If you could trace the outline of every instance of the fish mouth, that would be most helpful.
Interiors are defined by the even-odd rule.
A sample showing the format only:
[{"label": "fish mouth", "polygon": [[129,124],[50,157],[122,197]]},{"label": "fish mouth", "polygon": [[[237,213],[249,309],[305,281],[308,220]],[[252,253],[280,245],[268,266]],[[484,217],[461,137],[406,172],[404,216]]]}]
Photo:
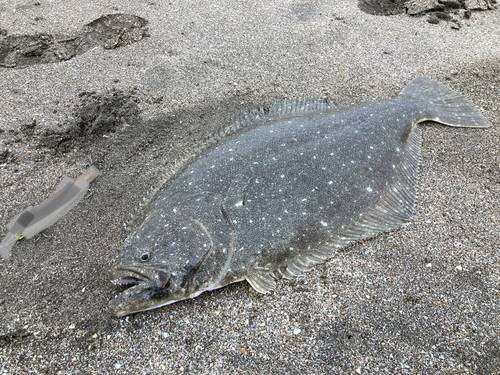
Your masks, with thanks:
[{"label": "fish mouth", "polygon": [[127,315],[136,312],[150,309],[157,305],[159,300],[168,299],[170,294],[171,274],[168,268],[164,266],[155,266],[150,265],[146,266],[123,266],[115,267],[112,271],[112,275],[111,282],[115,285],[126,288],[113,299],[109,302],[109,306],[114,313],[119,317]]},{"label": "fish mouth", "polygon": [[114,285],[119,286],[129,286],[136,285],[142,282],[141,281],[141,280],[135,277],[131,276],[126,276],[118,279],[112,280],[111,281]]},{"label": "fish mouth", "polygon": [[167,266],[161,266],[149,265],[147,266],[122,266],[114,268],[111,281],[114,285],[127,287],[128,286],[132,286],[139,285],[148,286],[153,289],[163,289],[168,287],[171,278],[171,274]]}]

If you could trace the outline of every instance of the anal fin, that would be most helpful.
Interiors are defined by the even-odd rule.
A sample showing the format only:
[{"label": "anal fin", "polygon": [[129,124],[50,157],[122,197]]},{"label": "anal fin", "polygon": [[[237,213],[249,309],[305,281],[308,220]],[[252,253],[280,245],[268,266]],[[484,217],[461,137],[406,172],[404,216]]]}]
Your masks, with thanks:
[{"label": "anal fin", "polygon": [[338,251],[350,243],[375,236],[380,233],[400,228],[408,222],[412,214],[417,192],[418,172],[420,161],[421,135],[419,128],[415,127],[411,131],[406,143],[405,155],[399,166],[394,179],[379,200],[357,220],[349,224],[341,231],[309,252],[295,259],[286,265],[274,271],[275,277],[279,278],[283,277],[288,279],[306,272],[312,267],[333,256],[334,252]]}]

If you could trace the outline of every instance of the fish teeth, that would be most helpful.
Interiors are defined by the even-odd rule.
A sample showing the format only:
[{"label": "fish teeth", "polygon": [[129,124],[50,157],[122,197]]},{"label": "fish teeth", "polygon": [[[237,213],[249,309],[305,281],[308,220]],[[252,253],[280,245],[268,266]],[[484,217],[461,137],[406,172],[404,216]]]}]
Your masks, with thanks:
[{"label": "fish teeth", "polygon": [[125,278],[122,278],[110,281],[115,285],[120,286],[132,285],[136,285],[140,282],[136,279],[128,277],[123,277]]}]

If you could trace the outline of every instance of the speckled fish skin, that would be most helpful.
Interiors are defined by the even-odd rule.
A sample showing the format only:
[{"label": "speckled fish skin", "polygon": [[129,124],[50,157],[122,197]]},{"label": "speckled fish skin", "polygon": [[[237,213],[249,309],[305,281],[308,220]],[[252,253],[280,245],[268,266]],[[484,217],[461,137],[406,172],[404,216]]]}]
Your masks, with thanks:
[{"label": "speckled fish skin", "polygon": [[[416,78],[398,96],[388,101],[361,106],[342,108],[319,105],[320,101],[286,100],[276,104],[260,126],[225,143],[199,159],[170,182],[155,202],[141,226],[130,239],[112,271],[112,281],[118,285],[134,285],[110,301],[111,310],[119,316],[159,307],[245,279],[259,292],[265,293],[273,289],[278,278],[297,276],[333,255],[335,251],[352,242],[403,226],[409,221],[414,205],[420,156],[420,132],[416,124],[427,119],[452,126],[487,127],[491,125],[467,99],[437,82],[424,78]],[[313,109],[303,108],[312,103]]]}]

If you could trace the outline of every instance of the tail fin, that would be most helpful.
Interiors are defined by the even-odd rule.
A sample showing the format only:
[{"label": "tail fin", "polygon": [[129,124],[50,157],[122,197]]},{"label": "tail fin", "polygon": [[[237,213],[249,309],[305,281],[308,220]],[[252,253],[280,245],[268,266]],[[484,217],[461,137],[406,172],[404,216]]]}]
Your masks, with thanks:
[{"label": "tail fin", "polygon": [[424,77],[420,77],[413,80],[403,89],[400,95],[415,98],[420,100],[427,104],[426,117],[420,121],[431,120],[450,126],[457,127],[467,127],[486,128],[492,125],[473,104],[472,102],[460,94],[452,90],[438,82]]}]

